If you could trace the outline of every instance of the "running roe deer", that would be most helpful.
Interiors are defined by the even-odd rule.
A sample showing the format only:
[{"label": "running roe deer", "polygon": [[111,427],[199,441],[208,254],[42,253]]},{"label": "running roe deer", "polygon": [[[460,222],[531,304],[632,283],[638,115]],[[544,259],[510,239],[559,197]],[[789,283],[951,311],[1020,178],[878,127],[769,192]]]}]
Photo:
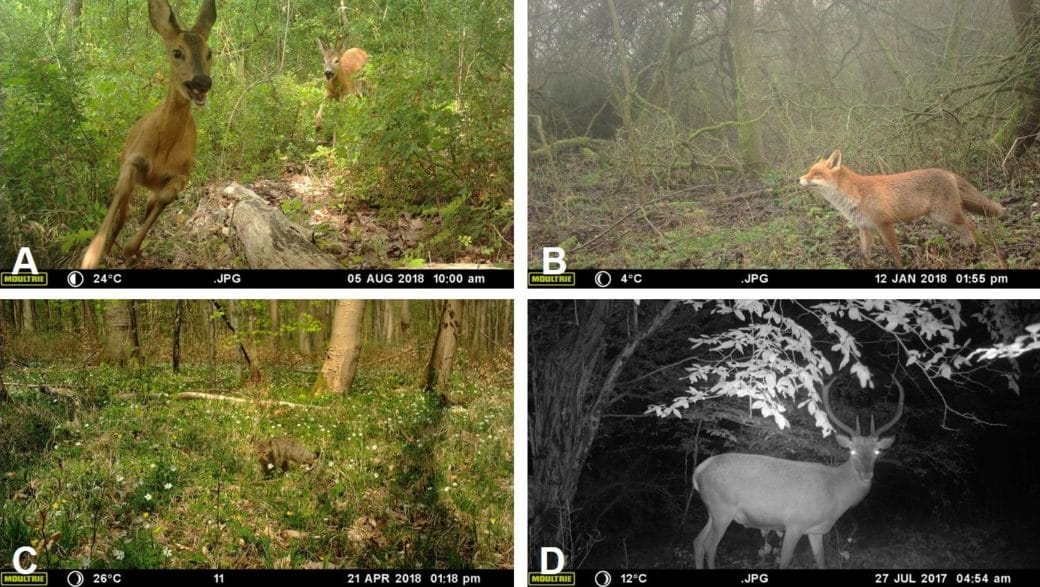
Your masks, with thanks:
[{"label": "running roe deer", "polygon": [[132,128],[120,156],[120,175],[113,192],[111,204],[98,232],[87,249],[81,265],[82,269],[96,269],[107,254],[124,225],[130,199],[137,184],[151,190],[143,223],[124,249],[126,256],[136,256],[146,235],[164,208],[172,202],[188,182],[196,146],[196,127],[190,106],[204,106],[212,83],[210,75],[211,51],[206,41],[216,18],[215,0],[204,0],[192,29],[181,29],[167,0],[148,0],[149,21],[161,37],[168,53],[171,67],[169,89],[164,102],[138,120]]}]

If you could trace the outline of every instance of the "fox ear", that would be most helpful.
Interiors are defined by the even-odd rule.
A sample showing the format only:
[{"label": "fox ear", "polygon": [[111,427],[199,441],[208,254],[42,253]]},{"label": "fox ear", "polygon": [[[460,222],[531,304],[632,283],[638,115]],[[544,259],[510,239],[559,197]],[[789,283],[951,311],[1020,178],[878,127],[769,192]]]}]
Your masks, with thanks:
[{"label": "fox ear", "polygon": [[835,170],[841,168],[841,154],[840,150],[834,150],[830,156],[827,160],[827,163],[830,168]]}]

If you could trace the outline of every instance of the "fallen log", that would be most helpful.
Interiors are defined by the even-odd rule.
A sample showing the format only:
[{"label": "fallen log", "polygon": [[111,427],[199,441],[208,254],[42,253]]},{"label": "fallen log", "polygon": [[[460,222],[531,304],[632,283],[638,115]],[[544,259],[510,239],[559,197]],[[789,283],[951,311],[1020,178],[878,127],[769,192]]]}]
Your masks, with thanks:
[{"label": "fallen log", "polygon": [[326,409],[325,406],[299,404],[285,401],[275,400],[249,399],[230,396],[196,392],[181,392],[174,397],[179,400],[200,400],[221,401],[237,403],[257,404],[265,406],[283,406],[310,409]]},{"label": "fallen log", "polygon": [[241,246],[249,267],[257,269],[338,269],[342,267],[333,257],[323,252],[312,242],[313,234],[290,222],[281,211],[269,204],[253,191],[236,183],[232,183],[223,190],[224,195],[233,201],[229,224],[230,231]]}]

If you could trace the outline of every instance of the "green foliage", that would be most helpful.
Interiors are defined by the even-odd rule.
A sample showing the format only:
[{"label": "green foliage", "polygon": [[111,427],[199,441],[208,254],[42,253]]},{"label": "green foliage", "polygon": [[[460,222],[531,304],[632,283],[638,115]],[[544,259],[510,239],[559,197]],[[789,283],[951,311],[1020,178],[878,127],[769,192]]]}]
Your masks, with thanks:
[{"label": "green foliage", "polygon": [[[307,392],[314,374],[292,369],[268,369],[265,388],[244,390],[267,398],[314,405],[314,409],[272,409],[253,404],[176,401],[172,396],[207,378],[207,367],[187,364],[178,376],[161,367],[131,370],[46,364],[4,373],[7,381],[21,385],[41,381],[84,390],[79,402],[52,399],[39,393],[0,405],[0,414],[17,442],[0,435],[0,455],[11,454],[11,460],[0,462],[11,474],[0,479],[0,549],[9,550],[59,531],[62,537],[41,560],[49,567],[145,568],[168,567],[297,567],[322,561],[345,567],[442,567],[449,566],[506,567],[512,564],[512,380],[509,368],[489,381],[461,368],[447,392],[461,407],[445,411],[435,397],[413,388],[415,365],[373,360],[375,366],[361,371],[350,395],[313,398]],[[252,449],[255,439],[290,435],[322,453],[320,465],[309,472],[299,467],[266,480]],[[233,395],[234,370],[221,365],[217,384]],[[25,411],[40,412],[49,424],[45,428],[22,416]],[[112,398],[99,389],[133,390]],[[28,527],[22,520],[41,521],[44,527]],[[45,441],[32,440],[45,430]]]}]

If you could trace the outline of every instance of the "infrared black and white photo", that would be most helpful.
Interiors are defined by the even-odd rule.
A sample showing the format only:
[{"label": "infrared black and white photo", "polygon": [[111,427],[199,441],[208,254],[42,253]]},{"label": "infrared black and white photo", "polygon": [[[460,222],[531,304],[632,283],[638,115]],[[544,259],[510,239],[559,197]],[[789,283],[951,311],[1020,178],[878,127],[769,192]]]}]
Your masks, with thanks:
[{"label": "infrared black and white photo", "polygon": [[559,548],[567,569],[821,568],[876,569],[1040,569],[1040,472],[1034,450],[1040,441],[1040,399],[1036,394],[1040,353],[1040,300],[533,300],[529,302],[528,563],[536,570],[544,547]]}]

